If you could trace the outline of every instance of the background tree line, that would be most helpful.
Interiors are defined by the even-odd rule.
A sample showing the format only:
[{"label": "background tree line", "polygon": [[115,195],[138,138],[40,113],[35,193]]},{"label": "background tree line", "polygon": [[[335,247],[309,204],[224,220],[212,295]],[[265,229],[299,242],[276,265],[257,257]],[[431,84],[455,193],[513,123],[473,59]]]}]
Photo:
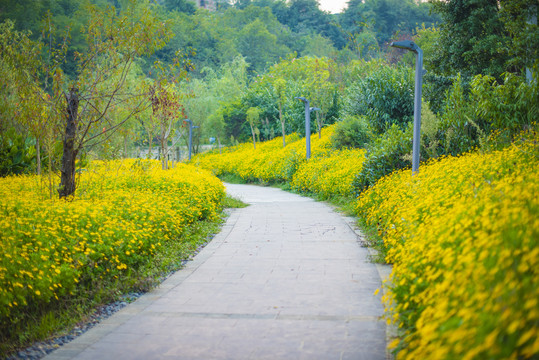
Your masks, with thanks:
[{"label": "background tree line", "polygon": [[[390,40],[414,39],[425,52],[425,75],[424,95],[429,111],[424,153],[429,156],[466,151],[480,142],[494,127],[511,128],[511,134],[531,121],[530,103],[538,93],[523,82],[524,68],[537,68],[538,31],[532,20],[537,13],[536,1],[461,0],[418,2],[411,0],[350,0],[343,14],[330,14],[319,10],[316,0],[239,0],[232,3],[222,2],[216,12],[198,9],[188,0],[137,1],[121,0],[0,0],[2,92],[0,134],[1,174],[41,171],[42,162],[49,171],[51,193],[55,174],[71,173],[71,177],[60,185],[60,193],[74,177],[74,160],[90,157],[110,158],[133,156],[133,148],[159,146],[162,160],[170,153],[170,147],[185,143],[186,128],[182,120],[189,117],[198,128],[195,132],[195,147],[212,139],[221,144],[263,140],[283,136],[292,132],[303,133],[303,105],[293,97],[304,96],[321,109],[313,118],[312,130],[321,131],[326,123],[340,122],[336,146],[368,146],[373,164],[387,163],[382,172],[407,165],[407,141],[413,101],[412,55],[389,47]],[[66,121],[71,116],[76,121],[71,141]],[[72,165],[68,170],[65,149],[75,142],[67,157]]]}]

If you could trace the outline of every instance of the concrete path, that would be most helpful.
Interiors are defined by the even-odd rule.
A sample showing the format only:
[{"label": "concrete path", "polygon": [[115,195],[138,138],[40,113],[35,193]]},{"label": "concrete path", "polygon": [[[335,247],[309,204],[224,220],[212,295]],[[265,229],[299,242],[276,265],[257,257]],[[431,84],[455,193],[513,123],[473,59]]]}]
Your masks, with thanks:
[{"label": "concrete path", "polygon": [[202,360],[223,359],[323,359],[386,360],[385,323],[378,318],[384,313],[379,296],[372,295],[380,285],[380,278],[375,265],[369,262],[367,249],[360,246],[357,236],[344,219],[325,204],[272,188],[227,184],[227,192],[252,205],[243,209],[234,210],[220,233],[184,268],[167,279],[159,288],[145,295],[75,340],[52,353],[45,359],[198,359]]}]

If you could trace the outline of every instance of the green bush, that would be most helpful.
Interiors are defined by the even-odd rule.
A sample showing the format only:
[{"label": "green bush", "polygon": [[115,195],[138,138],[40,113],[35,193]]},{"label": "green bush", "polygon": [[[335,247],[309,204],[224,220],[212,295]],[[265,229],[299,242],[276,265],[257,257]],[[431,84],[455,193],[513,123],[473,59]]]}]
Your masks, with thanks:
[{"label": "green bush", "polygon": [[443,145],[443,153],[455,156],[462,153],[466,152],[479,145],[478,137],[478,133],[483,131],[476,122],[474,105],[466,98],[463,82],[459,74],[446,94],[444,109],[440,124],[440,138]]},{"label": "green bush", "polygon": [[0,176],[2,177],[10,175],[15,175],[29,173],[33,169],[35,157],[35,148],[29,138],[25,138],[21,135],[16,133],[15,129],[11,128],[0,134]]},{"label": "green bush", "polygon": [[[424,99],[429,102],[431,110],[436,114],[443,115],[444,111],[445,100],[447,93],[451,88],[456,79],[456,76],[448,76],[427,72],[423,77],[423,92],[422,94]],[[469,89],[469,82],[465,79],[459,78],[466,94],[466,89]]]},{"label": "green bush", "polygon": [[406,155],[410,153],[412,149],[413,124],[409,122],[404,131],[394,123],[388,131],[378,138],[368,147],[367,158],[363,165],[362,171],[356,177],[353,182],[354,195],[357,196],[368,187],[373,185],[381,178],[396,170],[411,166],[411,162],[408,160]]},{"label": "green bush", "polygon": [[336,149],[349,148],[366,148],[367,144],[373,139],[373,133],[368,121],[364,116],[358,117],[352,116],[348,116],[344,119],[336,124],[334,133],[331,137],[331,141],[332,147]]},{"label": "green bush", "polygon": [[532,82],[529,84],[522,78],[506,72],[503,84],[499,84],[494,77],[478,75],[474,77],[471,83],[471,87],[472,99],[477,103],[476,110],[477,115],[484,121],[488,130],[493,129],[498,129],[513,135],[518,133],[539,119],[539,87],[537,81]]},{"label": "green bush", "polygon": [[349,90],[347,96],[347,112],[352,115],[359,116],[366,116],[375,131],[382,134],[394,124],[398,124],[402,127],[413,118],[414,88],[413,72],[411,68],[405,67],[396,67],[384,66],[365,78],[360,78],[356,85],[352,86]]}]

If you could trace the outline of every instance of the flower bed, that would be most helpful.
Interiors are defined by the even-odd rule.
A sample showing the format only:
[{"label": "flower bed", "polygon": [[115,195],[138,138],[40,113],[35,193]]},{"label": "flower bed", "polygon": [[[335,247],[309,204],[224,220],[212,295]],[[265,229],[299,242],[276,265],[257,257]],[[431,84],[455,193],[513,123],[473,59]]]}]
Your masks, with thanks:
[{"label": "flower bed", "polygon": [[389,318],[403,330],[402,336],[391,345],[398,347],[397,359],[508,359],[539,357],[539,150],[536,134],[529,139],[516,143],[503,150],[490,153],[475,152],[456,157],[448,157],[422,165],[417,176],[411,177],[409,170],[396,172],[382,179],[360,197],[357,206],[357,213],[378,229],[384,240],[387,261],[393,264],[392,280],[384,299]]},{"label": "flower bed", "polygon": [[141,275],[137,272],[151,262],[167,242],[181,241],[182,233],[187,226],[200,220],[216,218],[225,193],[222,183],[208,172],[189,165],[178,164],[174,169],[163,171],[159,169],[160,164],[156,161],[126,160],[127,161],[96,162],[80,174],[80,181],[76,198],[67,200],[49,199],[47,187],[42,184],[43,179],[36,176],[0,177],[0,332],[5,334],[33,316],[32,311],[98,289],[121,279],[126,282]]}]

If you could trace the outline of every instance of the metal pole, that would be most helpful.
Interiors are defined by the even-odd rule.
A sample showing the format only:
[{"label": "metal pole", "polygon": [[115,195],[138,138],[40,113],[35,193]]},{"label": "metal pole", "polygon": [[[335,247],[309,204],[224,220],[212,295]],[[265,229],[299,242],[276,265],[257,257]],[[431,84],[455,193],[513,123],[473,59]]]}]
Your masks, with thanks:
[{"label": "metal pole", "polygon": [[305,105],[305,126],[306,148],[306,159],[309,160],[311,155],[310,138],[311,133],[310,128],[310,115],[311,111],[320,110],[320,108],[312,108],[311,109],[309,100],[303,97],[295,97],[295,99],[301,100]]},{"label": "metal pole", "polygon": [[405,49],[414,52],[416,55],[415,89],[414,104],[413,154],[412,155],[412,176],[418,171],[420,158],[420,139],[421,117],[421,98],[422,86],[423,64],[423,52],[413,41],[405,40],[393,42],[389,46]]},{"label": "metal pole", "polygon": [[413,141],[413,150],[412,173],[413,175],[418,171],[420,159],[420,139],[421,117],[421,106],[422,86],[423,64],[423,51],[418,47],[416,47],[416,62],[415,85],[414,108],[414,118]]},{"label": "metal pole", "polygon": [[[528,18],[527,20],[527,24],[536,25],[537,25],[537,5],[530,5],[531,8],[533,12]],[[533,75],[531,69],[528,67],[526,67],[526,79],[528,84],[530,84],[533,80]]]},{"label": "metal pole", "polygon": [[189,133],[188,150],[188,159],[190,162],[192,153],[191,154],[192,142],[192,121],[189,119],[185,119],[184,122],[187,122],[189,125]]},{"label": "metal pole", "polygon": [[189,145],[188,154],[188,158],[189,162],[191,160],[192,152],[192,123],[193,122],[189,121],[189,142],[188,147]]},{"label": "metal pole", "polygon": [[310,142],[310,104],[309,100],[304,100],[305,106],[305,126],[306,146],[306,159],[309,160],[310,158],[311,153]]}]

